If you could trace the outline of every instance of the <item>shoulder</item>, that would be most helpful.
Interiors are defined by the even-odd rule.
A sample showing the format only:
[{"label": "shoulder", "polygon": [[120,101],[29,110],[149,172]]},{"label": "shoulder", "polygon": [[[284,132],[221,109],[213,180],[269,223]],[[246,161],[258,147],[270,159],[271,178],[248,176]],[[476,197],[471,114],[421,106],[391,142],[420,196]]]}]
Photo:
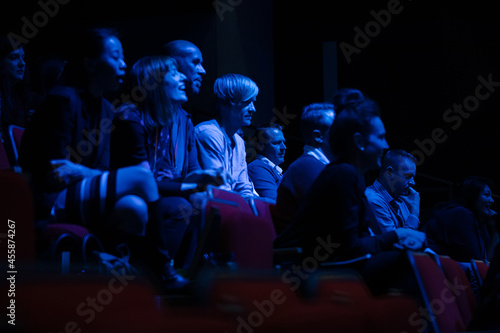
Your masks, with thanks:
[{"label": "shoulder", "polygon": [[249,163],[248,166],[249,172],[250,170],[265,169],[271,169],[271,167],[260,159],[256,158],[256,159]]},{"label": "shoulder", "polygon": [[201,123],[196,126],[195,127],[195,133],[198,139],[206,139],[223,136],[223,134],[215,120],[210,120]]},{"label": "shoulder", "polygon": [[132,104],[126,104],[119,106],[117,109],[114,117],[115,121],[119,122],[123,121],[124,122],[133,122],[142,123],[142,119],[140,111]]}]

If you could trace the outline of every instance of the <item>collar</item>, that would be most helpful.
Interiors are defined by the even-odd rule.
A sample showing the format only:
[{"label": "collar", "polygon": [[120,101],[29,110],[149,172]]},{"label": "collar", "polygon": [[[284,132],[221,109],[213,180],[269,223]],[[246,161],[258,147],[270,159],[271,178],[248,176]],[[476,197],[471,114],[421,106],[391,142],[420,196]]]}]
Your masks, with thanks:
[{"label": "collar", "polygon": [[402,199],[400,198],[395,199],[385,188],[379,181],[378,179],[373,183],[373,187],[377,190],[376,191],[381,194],[384,199],[388,202],[394,201],[394,202],[398,203],[402,202]]},{"label": "collar", "polygon": [[256,159],[258,159],[267,164],[272,168],[276,169],[281,175],[282,173],[282,168],[275,164],[270,160],[266,157],[262,155],[258,154],[256,154]]},{"label": "collar", "polygon": [[305,145],[304,148],[304,153],[306,154],[314,157],[322,163],[326,165],[330,163],[330,161],[323,152],[321,148],[316,148],[309,145]]}]

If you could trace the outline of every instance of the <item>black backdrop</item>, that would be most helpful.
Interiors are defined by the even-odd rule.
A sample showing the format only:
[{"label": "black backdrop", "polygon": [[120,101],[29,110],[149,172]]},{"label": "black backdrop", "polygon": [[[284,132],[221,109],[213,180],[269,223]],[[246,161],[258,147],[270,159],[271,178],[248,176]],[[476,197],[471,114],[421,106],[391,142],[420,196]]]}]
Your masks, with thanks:
[{"label": "black backdrop", "polygon": [[[178,38],[190,39],[202,49],[207,74],[199,96],[190,101],[188,107],[199,121],[211,115],[211,85],[217,76],[227,71],[238,71],[253,78],[261,89],[257,103],[258,116],[254,123],[275,119],[284,121],[288,150],[284,168],[300,155],[302,144],[299,132],[299,115],[303,106],[309,103],[331,99],[334,91],[323,93],[324,75],[333,75],[324,71],[323,44],[334,40],[338,46],[358,48],[347,59],[341,47],[337,49],[337,67],[336,80],[338,87],[352,87],[360,89],[379,103],[391,146],[405,149],[419,156],[417,187],[421,192],[424,206],[429,210],[435,202],[448,198],[450,185],[471,174],[478,174],[492,178],[496,184],[500,184],[498,149],[500,135],[498,130],[500,91],[499,45],[500,21],[493,2],[484,0],[459,2],[439,0],[363,1],[322,1],[248,0],[170,1],[150,0],[132,1],[60,0],[58,11],[44,23],[42,14],[37,16],[42,25],[27,45],[28,66],[44,53],[65,53],[74,41],[74,30],[87,25],[109,25],[120,30],[129,68],[140,56],[156,52],[165,41]],[[54,5],[58,1],[10,1],[0,3],[2,31],[22,34],[23,26],[43,9],[42,4]],[[464,104],[462,115],[447,110]],[[485,80],[492,82],[490,89],[477,87]]]}]

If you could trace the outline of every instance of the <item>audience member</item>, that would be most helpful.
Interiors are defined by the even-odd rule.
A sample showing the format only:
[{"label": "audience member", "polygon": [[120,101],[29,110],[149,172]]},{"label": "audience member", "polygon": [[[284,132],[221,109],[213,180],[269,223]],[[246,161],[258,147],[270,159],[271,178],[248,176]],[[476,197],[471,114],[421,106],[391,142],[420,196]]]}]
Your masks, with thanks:
[{"label": "audience member", "polygon": [[258,86],[248,77],[237,74],[227,74],[217,79],[214,84],[214,90],[216,97],[216,118],[198,124],[195,128],[199,161],[202,169],[221,170],[229,175],[232,179],[231,184],[221,185],[222,189],[234,191],[245,197],[254,196],[254,187],[248,176],[246,157],[245,143],[243,139],[237,132],[241,127],[250,125],[252,116],[255,112],[254,102],[259,91]]},{"label": "audience member", "polygon": [[494,202],[491,190],[490,181],[481,177],[472,176],[466,178],[459,187],[454,200],[437,205],[428,221],[424,224],[423,229],[427,236],[429,243],[429,248],[441,255],[446,255],[460,262],[467,262],[472,259],[481,260],[489,259],[488,254],[491,238],[491,232],[495,232],[497,228],[491,227],[491,220],[497,215],[491,208]]},{"label": "audience member", "polygon": [[61,87],[52,90],[40,108],[36,110],[23,136],[21,151],[21,167],[32,175],[39,218],[50,218],[52,222],[59,222],[80,224],[97,234],[103,236],[108,246],[125,242],[131,247],[132,258],[143,257],[152,270],[162,275],[166,282],[177,281],[178,277],[170,267],[166,257],[158,247],[147,251],[151,247],[159,245],[150,240],[155,238],[147,232],[146,224],[158,220],[160,205],[158,189],[152,173],[142,166],[126,167],[114,170],[110,170],[110,133],[112,129],[113,110],[111,104],[103,97],[106,92],[115,91],[119,88],[126,69],[121,43],[115,31],[102,28],[90,30],[79,40],[79,58],[74,60],[74,69],[85,75],[78,87]]},{"label": "audience member", "polygon": [[302,155],[290,164],[283,176],[283,178],[277,190],[276,208],[273,220],[276,230],[278,234],[288,225],[297,210],[305,195],[316,178],[333,157],[329,145],[329,130],[334,120],[335,114],[334,109],[334,105],[329,103],[314,103],[304,107],[300,121],[300,127],[304,143],[304,151]]},{"label": "audience member", "polygon": [[111,137],[111,167],[116,168],[134,165],[140,165],[153,172],[161,197],[161,206],[163,210],[163,224],[154,227],[154,233],[161,239],[160,243],[171,258],[175,257],[191,218],[193,208],[188,196],[195,191],[203,191],[208,183],[215,183],[217,174],[201,170],[197,158],[194,128],[189,116],[180,106],[187,101],[185,86],[186,76],[177,71],[176,61],[172,58],[162,55],[143,57],[134,64],[131,70],[131,84],[144,92],[144,98],[135,105],[129,103],[120,106],[114,120],[115,128]]},{"label": "audience member", "polygon": [[11,124],[25,128],[26,124],[33,107],[36,105],[36,101],[33,97],[29,80],[28,70],[25,60],[25,48],[21,45],[15,49],[7,36],[2,35],[0,38],[0,140],[8,143],[8,128]]},{"label": "audience member", "polygon": [[188,97],[198,94],[200,89],[203,78],[206,72],[203,66],[203,59],[202,54],[198,47],[189,41],[183,40],[174,40],[164,45],[163,50],[164,54],[174,58],[178,64],[178,70],[186,76],[185,84]]},{"label": "audience member", "polygon": [[390,251],[400,248],[419,250],[423,248],[426,236],[421,232],[406,228],[401,228],[376,235],[370,234],[369,227],[374,217],[364,194],[365,186],[364,179],[365,171],[381,167],[381,158],[388,145],[385,138],[385,129],[379,114],[378,106],[372,100],[355,93],[347,97],[346,101],[342,107],[337,109],[336,117],[330,131],[330,145],[336,160],[325,167],[309,189],[292,222],[276,239],[274,247],[302,247],[304,257],[315,258],[318,262],[348,260],[370,254],[373,258],[359,263],[359,270],[372,290],[381,290],[405,280],[401,276],[410,272],[396,265],[408,263],[402,251]]},{"label": "audience member", "polygon": [[248,171],[250,178],[254,185],[255,189],[260,196],[276,201],[277,194],[277,190],[282,178],[282,169],[278,166],[284,162],[285,152],[286,148],[285,141],[281,126],[276,124],[268,124],[270,125],[260,126],[256,129],[254,142],[256,153],[255,159],[248,164]]},{"label": "audience member", "polygon": [[401,227],[405,227],[418,230],[419,226],[419,213],[420,199],[419,194],[411,187],[415,185],[414,178],[416,174],[416,159],[410,154],[403,150],[397,149],[392,149],[387,152],[382,159],[381,166],[379,173],[379,178],[365,190],[365,194],[370,204],[375,216],[375,220],[376,224],[370,226],[371,230],[376,234],[390,231]]}]

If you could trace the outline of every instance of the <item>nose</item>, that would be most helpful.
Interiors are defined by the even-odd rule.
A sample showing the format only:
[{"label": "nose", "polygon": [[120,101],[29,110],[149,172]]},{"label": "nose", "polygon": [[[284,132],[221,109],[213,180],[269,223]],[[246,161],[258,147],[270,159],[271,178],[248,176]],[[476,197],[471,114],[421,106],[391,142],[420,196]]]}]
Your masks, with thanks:
[{"label": "nose", "polygon": [[19,59],[18,66],[19,68],[23,68],[25,66],[25,62],[26,63],[24,58],[20,57]]},{"label": "nose", "polygon": [[255,107],[253,102],[252,101],[249,105],[248,112],[251,113],[255,113],[256,111]]},{"label": "nose", "polygon": [[199,63],[198,68],[198,74],[203,75],[207,74],[206,73],[206,71],[201,63],[200,65]]},{"label": "nose", "polygon": [[409,182],[409,185],[414,186],[415,184],[414,178],[412,177]]},{"label": "nose", "polygon": [[124,59],[121,59],[120,62],[119,66],[120,70],[125,70],[127,67],[126,63]]},{"label": "nose", "polygon": [[281,148],[282,150],[286,150],[287,148],[284,142],[282,143],[281,144]]},{"label": "nose", "polygon": [[184,76],[184,74],[179,72],[180,76],[179,80],[180,82],[184,82],[187,78],[185,74]]}]

